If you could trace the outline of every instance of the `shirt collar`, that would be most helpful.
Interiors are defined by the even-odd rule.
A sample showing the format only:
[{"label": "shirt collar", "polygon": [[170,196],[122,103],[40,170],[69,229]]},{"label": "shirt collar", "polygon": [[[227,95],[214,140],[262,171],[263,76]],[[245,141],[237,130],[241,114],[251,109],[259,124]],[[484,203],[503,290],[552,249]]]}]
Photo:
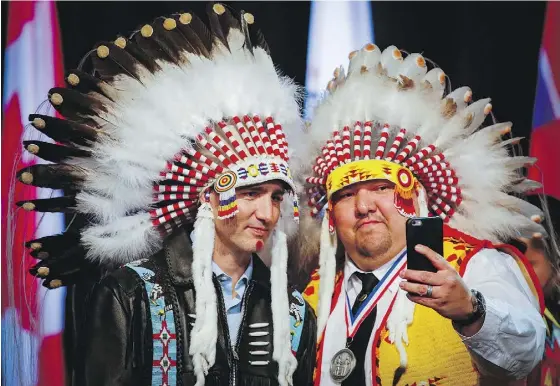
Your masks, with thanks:
[{"label": "shirt collar", "polygon": [[[247,283],[251,280],[253,272],[253,258],[252,255],[248,266],[242,276],[240,277],[239,281],[241,281],[245,279]],[[224,275],[230,279],[232,278],[224,272],[213,260],[212,262],[212,269],[214,274],[219,278],[220,276]]]},{"label": "shirt collar", "polygon": [[[193,251],[190,235],[192,231],[192,223],[172,233],[164,242],[163,248],[153,257],[157,262],[157,264],[161,264],[166,267],[169,273],[172,284],[176,286],[194,286],[192,274]],[[270,288],[270,271],[257,254],[253,254],[251,263],[253,269],[251,273],[250,280],[257,285],[269,290]]]},{"label": "shirt collar", "polygon": [[[380,267],[372,271],[366,271],[362,270],[358,267],[356,265],[348,255],[346,255],[344,267],[344,277],[346,288],[349,288],[350,280],[354,277],[354,273],[358,272],[365,273],[373,273],[379,281],[381,280],[401,254],[405,251],[406,248],[403,249],[389,261],[384,264]],[[393,293],[397,286],[400,280],[395,280],[389,289]]]}]

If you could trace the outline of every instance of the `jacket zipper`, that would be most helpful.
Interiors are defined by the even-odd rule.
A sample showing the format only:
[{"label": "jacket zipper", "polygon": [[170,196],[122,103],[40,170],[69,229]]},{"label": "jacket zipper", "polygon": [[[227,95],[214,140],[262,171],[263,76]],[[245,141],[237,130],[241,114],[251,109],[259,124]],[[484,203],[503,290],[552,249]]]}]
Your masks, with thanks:
[{"label": "jacket zipper", "polygon": [[[228,324],[227,323],[227,314],[225,308],[225,302],[221,287],[219,283],[218,284],[214,278],[213,282],[214,282],[215,289],[218,294],[218,302],[223,324],[225,323],[225,327],[224,334],[226,345],[229,347],[231,347]],[[231,348],[228,350],[226,350],[228,359],[228,364],[232,364],[232,358],[233,354]],[[231,380],[231,375],[229,379]],[[231,381],[230,383],[231,386]]]},{"label": "jacket zipper", "polygon": [[250,282],[244,294],[242,302],[242,307],[243,313],[241,322],[237,337],[237,340],[234,348],[232,348],[227,319],[227,314],[225,308],[225,302],[220,284],[214,281],[215,290],[219,293],[219,307],[221,312],[222,320],[225,324],[226,327],[224,332],[226,344],[230,348],[227,350],[229,365],[230,363],[230,379],[229,386],[236,386],[237,361],[239,360],[238,349],[240,344],[247,313],[247,309],[246,304],[253,288],[253,282]]},{"label": "jacket zipper", "polygon": [[239,358],[238,351],[239,353],[239,347],[243,334],[244,326],[246,321],[247,309],[247,303],[252,291],[253,287],[253,282],[251,281],[244,294],[242,301],[242,307],[243,313],[237,337],[237,339],[233,352],[234,362],[232,368],[232,386],[236,386],[236,379],[237,369]]}]

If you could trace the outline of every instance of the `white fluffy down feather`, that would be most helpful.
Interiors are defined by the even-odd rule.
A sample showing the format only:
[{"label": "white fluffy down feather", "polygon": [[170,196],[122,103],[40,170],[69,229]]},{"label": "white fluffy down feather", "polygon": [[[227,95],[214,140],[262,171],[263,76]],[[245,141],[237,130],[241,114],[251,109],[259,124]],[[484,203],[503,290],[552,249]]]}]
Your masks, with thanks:
[{"label": "white fluffy down feather", "polygon": [[336,269],[336,264],[335,255],[337,247],[337,238],[330,235],[328,221],[328,215],[325,215],[322,221],[320,239],[321,247],[319,253],[319,275],[321,278],[319,289],[319,296],[320,302],[318,307],[317,322],[317,328],[318,334],[321,334],[327,323],[331,307],[331,300],[335,285]]},{"label": "white fluffy down feather", "polygon": [[212,260],[215,235],[215,228],[212,209],[208,203],[201,205],[198,211],[194,229],[193,254],[193,262],[192,267],[196,296],[195,309],[196,319],[194,323],[189,349],[189,353],[193,358],[194,371],[197,378],[196,386],[202,386],[209,369],[214,365],[216,352],[216,345],[218,334],[218,312],[217,297],[213,282]]},{"label": "white fluffy down feather", "polygon": [[280,386],[284,386],[293,385],[292,377],[297,365],[297,361],[291,350],[291,337],[289,320],[290,320],[289,310],[290,308],[287,290],[288,286],[286,273],[288,260],[287,239],[286,234],[277,227],[274,232],[273,239],[272,255],[274,256],[271,267],[271,293],[273,308],[272,306],[274,332],[273,330],[273,358],[278,364],[278,381]]},{"label": "white fluffy down feather", "polygon": [[132,261],[137,260],[139,256],[148,256],[156,252],[161,248],[161,240],[158,231],[153,227],[148,213],[140,213],[135,215],[122,217],[103,225],[89,227],[82,231],[82,242],[88,249],[88,257],[93,260],[104,262],[119,262],[126,263]]}]

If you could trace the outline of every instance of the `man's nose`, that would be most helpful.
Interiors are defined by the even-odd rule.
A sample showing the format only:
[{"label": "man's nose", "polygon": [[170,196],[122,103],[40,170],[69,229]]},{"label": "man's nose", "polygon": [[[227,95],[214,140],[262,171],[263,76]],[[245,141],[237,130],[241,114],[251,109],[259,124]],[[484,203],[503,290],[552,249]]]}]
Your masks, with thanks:
[{"label": "man's nose", "polygon": [[359,189],[356,194],[356,212],[359,217],[364,216],[371,212],[375,212],[377,210],[377,206],[375,200],[375,195],[371,192],[366,189]]},{"label": "man's nose", "polygon": [[258,199],[257,206],[255,213],[256,217],[261,221],[267,223],[272,220],[273,212],[273,205],[272,198],[267,196],[263,196]]}]

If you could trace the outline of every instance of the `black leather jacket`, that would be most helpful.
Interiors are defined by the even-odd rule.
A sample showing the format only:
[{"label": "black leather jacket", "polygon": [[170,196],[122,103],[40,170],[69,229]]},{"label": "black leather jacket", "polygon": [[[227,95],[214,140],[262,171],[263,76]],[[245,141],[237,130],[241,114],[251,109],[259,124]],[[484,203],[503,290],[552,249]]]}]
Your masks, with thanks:
[{"label": "black leather jacket", "polygon": [[[148,300],[144,284],[137,274],[129,268],[123,267],[112,272],[95,285],[85,307],[81,303],[81,309],[85,314],[82,320],[74,314],[65,337],[68,384],[84,386],[95,385],[151,385],[152,357],[152,334]],[[219,322],[216,360],[206,379],[205,386],[247,385],[264,386],[277,385],[277,364],[272,359],[273,346],[272,337],[272,310],[270,286],[270,271],[256,254],[253,259],[253,274],[244,296],[244,316],[235,353],[230,344],[223,297],[218,295],[219,311]],[[165,248],[142,265],[156,272],[162,280],[163,289],[173,304],[177,337],[177,384],[185,386],[194,385],[196,380],[188,347],[191,329],[187,314],[194,314],[194,286],[191,274],[192,250],[187,231],[180,231],[166,242]],[[293,379],[294,385],[311,385],[316,353],[316,320],[312,309],[306,304],[305,322],[297,355],[298,366]],[[249,336],[248,324],[268,322],[269,354],[257,359],[270,361],[267,366],[254,366],[250,364],[249,343],[256,338]],[[83,297],[74,297],[74,313],[80,306],[75,300]],[[215,289],[221,294],[219,284],[215,278]]]}]

